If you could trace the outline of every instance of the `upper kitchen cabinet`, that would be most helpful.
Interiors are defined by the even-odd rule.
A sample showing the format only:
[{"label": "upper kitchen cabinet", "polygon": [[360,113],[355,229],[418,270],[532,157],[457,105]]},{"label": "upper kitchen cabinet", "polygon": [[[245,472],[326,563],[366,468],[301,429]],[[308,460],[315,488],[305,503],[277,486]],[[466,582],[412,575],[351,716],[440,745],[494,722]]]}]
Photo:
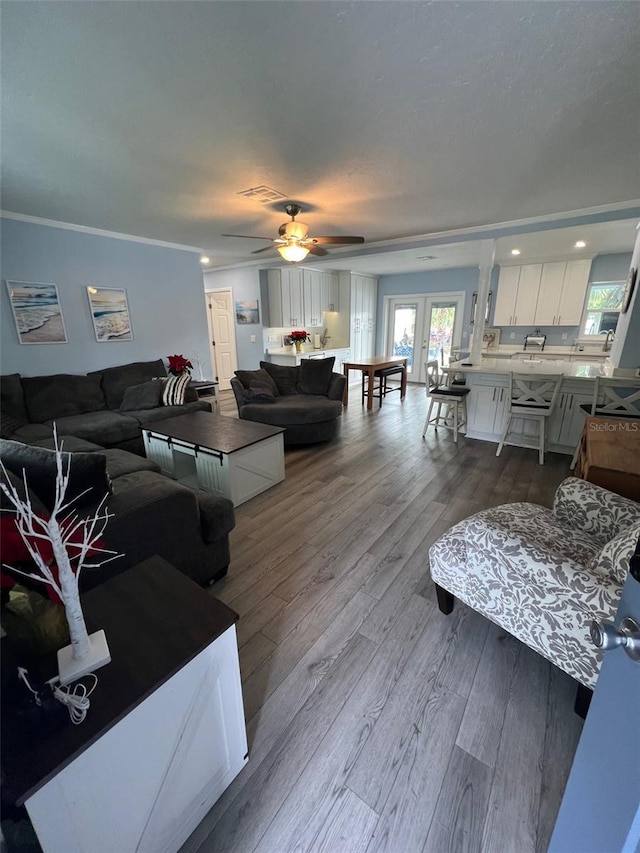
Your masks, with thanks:
[{"label": "upper kitchen cabinet", "polygon": [[494,325],[499,326],[532,325],[535,321],[536,306],[542,273],[542,264],[528,264],[530,265],[501,267],[494,319]]},{"label": "upper kitchen cabinet", "polygon": [[269,324],[273,327],[320,327],[323,323],[322,312],[339,310],[338,279],[335,274],[293,266],[267,271],[269,299]]},{"label": "upper kitchen cabinet", "polygon": [[303,287],[302,270],[297,267],[288,267],[280,269],[267,271],[269,299],[269,321],[271,327],[285,327],[290,326],[294,329],[304,324],[303,297]]},{"label": "upper kitchen cabinet", "polygon": [[566,262],[556,262],[544,264],[534,323],[543,326],[561,325],[566,326],[576,326],[580,325],[591,265],[591,260],[577,260]]}]

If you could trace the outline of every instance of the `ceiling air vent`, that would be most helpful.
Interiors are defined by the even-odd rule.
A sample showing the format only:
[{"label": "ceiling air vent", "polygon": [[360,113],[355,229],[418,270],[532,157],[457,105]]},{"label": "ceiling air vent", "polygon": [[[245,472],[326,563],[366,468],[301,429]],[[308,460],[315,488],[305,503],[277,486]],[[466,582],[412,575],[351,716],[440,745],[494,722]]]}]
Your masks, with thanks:
[{"label": "ceiling air vent", "polygon": [[419,260],[433,260],[437,259],[437,256],[429,255],[425,255],[427,256],[420,256],[415,259]]},{"label": "ceiling air vent", "polygon": [[265,185],[259,185],[261,186],[254,187],[241,191],[237,194],[257,201],[262,204],[272,203],[278,201],[283,200],[288,197],[284,194],[276,190]]}]

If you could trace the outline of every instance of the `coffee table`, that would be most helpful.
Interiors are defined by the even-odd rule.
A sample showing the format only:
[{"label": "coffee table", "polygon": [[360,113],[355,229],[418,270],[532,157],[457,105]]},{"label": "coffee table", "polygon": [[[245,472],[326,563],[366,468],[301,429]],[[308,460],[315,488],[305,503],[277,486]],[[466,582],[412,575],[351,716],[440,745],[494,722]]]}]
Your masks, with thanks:
[{"label": "coffee table", "polygon": [[236,507],[285,479],[283,436],[285,429],[199,411],[177,417],[142,425],[146,456],[160,465],[162,473],[186,485],[221,494],[231,499]]}]

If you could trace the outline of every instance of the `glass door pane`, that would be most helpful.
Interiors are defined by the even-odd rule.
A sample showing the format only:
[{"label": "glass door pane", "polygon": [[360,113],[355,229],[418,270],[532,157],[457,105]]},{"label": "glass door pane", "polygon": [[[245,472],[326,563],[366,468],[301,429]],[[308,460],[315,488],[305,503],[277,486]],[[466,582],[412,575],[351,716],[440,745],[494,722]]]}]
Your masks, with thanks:
[{"label": "glass door pane", "polygon": [[437,360],[441,366],[448,366],[451,359],[451,352],[454,345],[454,333],[456,314],[456,303],[431,302],[429,320],[428,355],[428,360]]},{"label": "glass door pane", "polygon": [[413,369],[415,336],[418,311],[418,304],[393,304],[392,309],[391,327],[392,341],[392,355],[397,356],[408,356],[407,372],[411,373]]}]

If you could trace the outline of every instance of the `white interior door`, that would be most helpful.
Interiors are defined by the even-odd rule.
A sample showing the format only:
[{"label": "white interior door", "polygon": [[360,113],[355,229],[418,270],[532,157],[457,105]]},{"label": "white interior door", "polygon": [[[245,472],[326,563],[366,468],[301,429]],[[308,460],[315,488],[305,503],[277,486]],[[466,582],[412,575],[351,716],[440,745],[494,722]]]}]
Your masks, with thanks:
[{"label": "white interior door", "polygon": [[408,381],[425,382],[424,363],[436,359],[441,366],[448,366],[452,349],[459,348],[461,344],[463,311],[464,307],[464,292],[388,298],[387,320],[387,346],[386,351],[388,355],[406,355],[408,359]]},{"label": "white interior door", "polygon": [[230,381],[237,367],[237,358],[232,291],[228,290],[207,291],[205,294],[211,338],[211,354],[215,377],[219,384],[220,390],[227,390],[231,388]]}]

